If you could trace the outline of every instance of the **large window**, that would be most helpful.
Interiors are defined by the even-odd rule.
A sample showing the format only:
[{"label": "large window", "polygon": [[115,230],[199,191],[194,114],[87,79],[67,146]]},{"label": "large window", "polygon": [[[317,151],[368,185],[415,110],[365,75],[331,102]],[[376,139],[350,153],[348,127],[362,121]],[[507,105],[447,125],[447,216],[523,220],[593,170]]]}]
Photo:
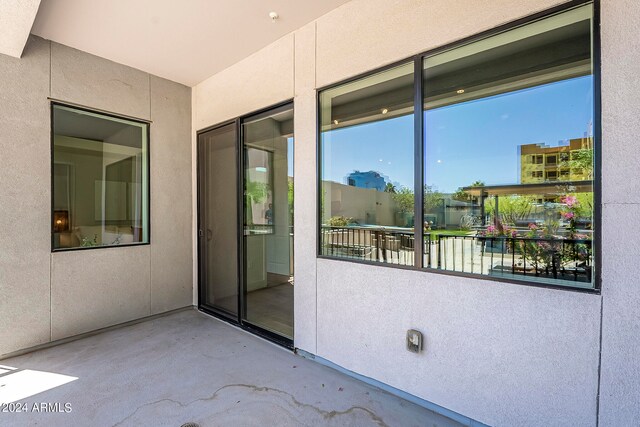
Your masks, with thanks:
[{"label": "large window", "polygon": [[[595,85],[593,59],[593,6],[586,3],[455,47],[416,57],[415,68],[422,68],[422,87],[391,85],[382,98],[388,103],[395,99],[412,100],[416,91],[422,103],[404,105],[406,127],[403,132],[391,126],[392,120],[371,119],[373,108],[388,108],[372,103],[368,80],[380,81],[383,72],[320,93],[322,206],[321,255],[339,257],[370,259],[411,264],[427,269],[562,286],[593,288],[595,210],[594,179],[597,175],[594,165],[595,135]],[[335,214],[344,203],[327,190],[327,184],[340,178],[331,170],[334,164],[345,164],[352,169],[342,185],[353,186],[361,175],[386,178],[376,192],[389,192],[392,222],[383,224],[367,220],[367,209],[357,204],[349,214]],[[382,165],[385,153],[405,154],[397,169],[408,175],[404,182],[373,165],[360,166],[362,158],[378,159]],[[336,91],[342,95],[355,122],[339,129],[344,120],[328,102]],[[400,261],[411,258],[400,249],[414,246],[390,243],[397,234],[398,240],[417,241],[415,248],[421,252],[415,263]],[[413,152],[422,157],[422,180],[413,181]],[[389,124],[368,133],[359,129],[380,122]],[[420,109],[420,123],[414,129],[413,110]],[[410,63],[405,81],[412,83],[414,63]],[[374,225],[384,229],[378,235],[367,230]],[[360,92],[342,90],[350,85]],[[363,242],[362,236],[371,235],[371,240]],[[338,230],[332,222],[341,219]],[[349,137],[337,138],[340,132]]]},{"label": "large window", "polygon": [[53,250],[148,243],[148,124],[55,104],[53,108],[52,208],[52,246]]},{"label": "large window", "polygon": [[414,215],[414,147],[413,62],[374,75],[324,91],[320,94],[321,138],[321,254],[325,255],[407,265],[414,265],[413,219]]}]

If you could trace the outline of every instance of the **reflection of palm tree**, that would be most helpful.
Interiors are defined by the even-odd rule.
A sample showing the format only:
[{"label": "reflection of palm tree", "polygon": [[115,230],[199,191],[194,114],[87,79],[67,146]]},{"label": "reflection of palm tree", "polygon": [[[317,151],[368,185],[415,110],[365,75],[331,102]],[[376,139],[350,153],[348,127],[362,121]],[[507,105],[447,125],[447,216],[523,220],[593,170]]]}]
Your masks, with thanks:
[{"label": "reflection of palm tree", "polygon": [[385,187],[384,192],[393,194],[397,193],[397,189],[395,185],[391,183],[387,183]]}]

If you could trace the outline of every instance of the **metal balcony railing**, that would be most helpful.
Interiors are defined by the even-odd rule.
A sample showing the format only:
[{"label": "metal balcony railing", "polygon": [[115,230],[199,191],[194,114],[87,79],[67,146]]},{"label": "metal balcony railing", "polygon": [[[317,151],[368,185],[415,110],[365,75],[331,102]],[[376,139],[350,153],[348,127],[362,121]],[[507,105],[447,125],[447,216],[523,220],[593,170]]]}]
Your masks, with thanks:
[{"label": "metal balcony railing", "polygon": [[[424,233],[424,267],[447,271],[517,279],[549,283],[570,282],[581,282],[587,284],[592,282],[593,249],[591,239],[573,239],[562,236],[552,238],[508,237],[490,237],[478,235],[471,232],[467,235],[448,234],[444,231]],[[321,255],[403,265],[414,265],[414,235],[412,230],[390,227],[346,226],[340,227],[322,226],[321,239]]]},{"label": "metal balcony railing", "polygon": [[550,238],[508,237],[462,236],[441,234],[433,235],[426,233],[425,238],[425,267],[457,272],[495,276],[501,276],[553,283],[559,280],[575,282],[591,283],[593,258],[592,241],[588,239]]},{"label": "metal balcony railing", "polygon": [[389,227],[343,226],[344,227],[322,226],[321,241],[321,254],[327,256],[382,262],[403,265],[414,265],[414,234],[411,230]]}]

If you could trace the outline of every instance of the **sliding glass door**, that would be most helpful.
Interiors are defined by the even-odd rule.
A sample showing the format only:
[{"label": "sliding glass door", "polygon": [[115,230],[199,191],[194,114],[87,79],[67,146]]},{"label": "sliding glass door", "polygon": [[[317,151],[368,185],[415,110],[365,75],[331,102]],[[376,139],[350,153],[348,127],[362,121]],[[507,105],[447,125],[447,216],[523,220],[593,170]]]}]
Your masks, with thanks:
[{"label": "sliding glass door", "polygon": [[290,346],[293,338],[293,155],[293,104],[290,103],[198,133],[199,283],[199,308]]},{"label": "sliding glass door", "polygon": [[293,339],[293,108],[290,103],[279,108],[254,116],[242,120],[244,198],[243,255],[243,303],[243,321],[286,338]]},{"label": "sliding glass door", "polygon": [[238,219],[237,153],[236,146],[237,136],[236,123],[231,123],[200,134],[198,138],[199,190],[199,236],[200,304],[209,310],[233,320],[237,320],[238,314]]}]

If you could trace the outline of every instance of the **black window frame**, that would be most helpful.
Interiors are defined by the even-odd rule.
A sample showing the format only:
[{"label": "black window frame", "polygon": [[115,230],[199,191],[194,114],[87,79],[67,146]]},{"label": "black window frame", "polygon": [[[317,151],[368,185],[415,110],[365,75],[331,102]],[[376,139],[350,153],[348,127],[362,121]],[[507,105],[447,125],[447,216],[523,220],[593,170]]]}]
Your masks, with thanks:
[{"label": "black window frame", "polygon": [[[473,35],[402,59],[386,65],[316,89],[316,258],[327,259],[344,262],[371,265],[388,268],[417,271],[441,275],[461,277],[478,280],[590,294],[600,294],[602,281],[601,272],[602,253],[601,246],[602,213],[601,110],[601,61],[600,0],[573,0],[568,2]],[[593,220],[595,227],[593,238],[595,244],[593,248],[593,287],[586,288],[548,283],[540,283],[523,280],[444,270],[423,267],[424,254],[423,249],[423,233],[415,233],[414,259],[416,263],[412,266],[338,257],[322,254],[321,220],[322,216],[322,158],[320,113],[321,109],[320,96],[321,92],[383,72],[399,66],[414,62],[414,151],[415,159],[414,170],[415,218],[422,218],[424,157],[423,122],[423,61],[427,57],[490,37],[545,18],[589,4],[593,5],[592,26],[592,50],[594,102],[593,134],[594,162],[593,190],[594,194]],[[545,157],[542,164],[546,166]]]},{"label": "black window frame", "polygon": [[[151,179],[151,127],[152,121],[84,106],[72,103],[55,100],[50,100],[50,204],[50,241],[51,253],[115,248],[124,247],[132,247],[147,246],[151,244]],[[147,210],[146,214],[147,234],[147,241],[138,243],[128,243],[113,245],[82,246],[67,248],[55,248],[53,224],[54,224],[54,141],[55,134],[54,129],[54,108],[58,106],[100,115],[117,119],[121,119],[136,123],[141,124],[146,126],[147,149],[146,160],[147,168],[146,172],[147,178]]]}]

